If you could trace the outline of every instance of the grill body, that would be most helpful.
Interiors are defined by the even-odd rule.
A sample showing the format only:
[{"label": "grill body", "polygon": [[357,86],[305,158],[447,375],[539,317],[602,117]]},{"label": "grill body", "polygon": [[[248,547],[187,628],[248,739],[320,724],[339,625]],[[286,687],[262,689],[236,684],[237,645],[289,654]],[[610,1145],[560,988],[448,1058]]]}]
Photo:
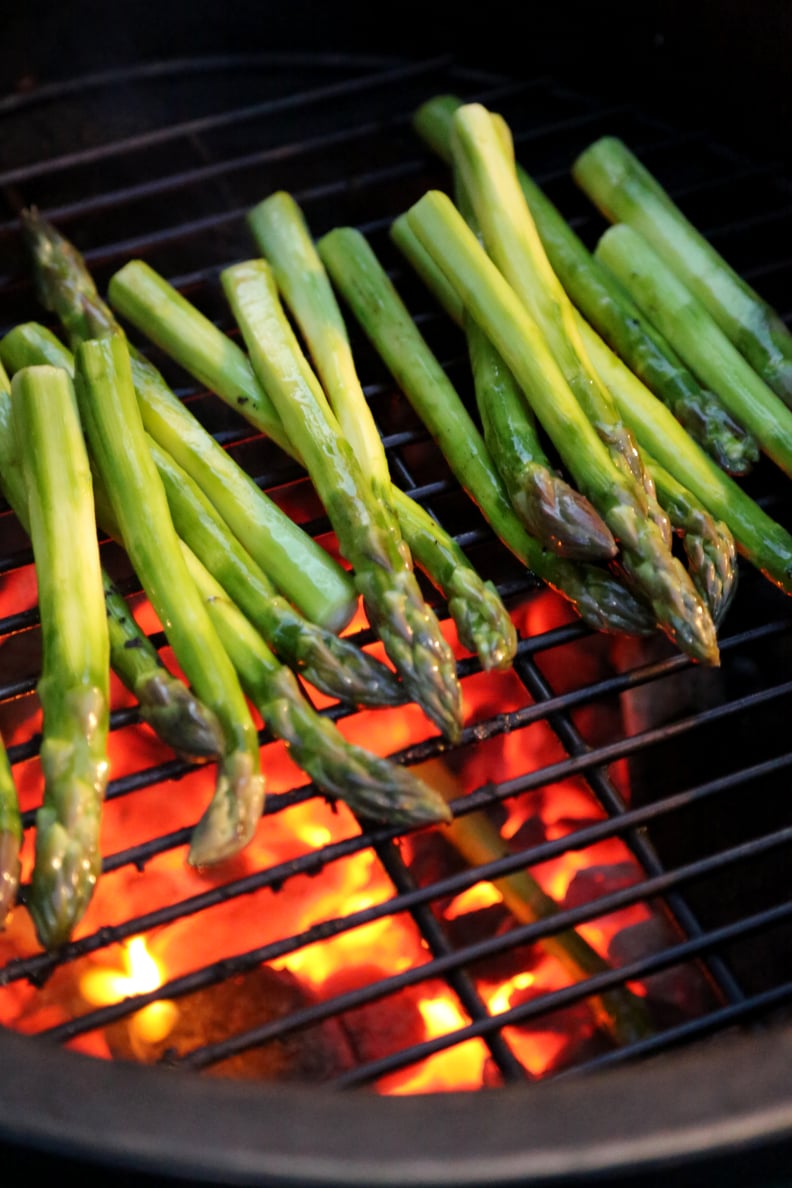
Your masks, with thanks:
[{"label": "grill body", "polygon": [[[723,630],[724,670],[697,704],[688,665],[666,651],[624,658],[593,684],[558,684],[544,661],[585,640],[583,628],[567,623],[523,641],[515,669],[527,693],[524,707],[482,717],[462,740],[466,748],[542,721],[550,724],[566,754],[557,766],[477,789],[483,807],[565,776],[584,776],[606,814],[589,837],[623,837],[646,875],[640,885],[612,895],[606,906],[660,900],[677,929],[674,945],[613,975],[615,982],[698,961],[714,991],[716,1006],[627,1052],[609,1052],[544,1085],[526,1086],[500,1047],[501,1024],[483,1012],[466,976],[479,950],[455,952],[437,931],[428,910],[437,889],[416,884],[383,830],[369,838],[397,887],[394,908],[407,908],[424,929],[435,967],[468,1005],[471,1032],[488,1042],[505,1087],[481,1093],[398,1100],[308,1087],[268,1089],[210,1081],[193,1073],[223,1053],[197,1053],[185,1069],[148,1069],[98,1062],[52,1046],[74,1034],[68,1026],[46,1042],[0,1033],[3,1066],[19,1072],[0,1087],[0,1135],[22,1162],[60,1155],[135,1176],[260,1185],[445,1184],[646,1183],[666,1173],[738,1183],[788,1167],[792,1099],[788,1091],[789,913],[785,858],[791,822],[782,797],[791,758],[784,730],[789,613],[786,603],[756,575],[743,572],[738,600]],[[275,186],[294,190],[318,231],[353,221],[387,254],[387,220],[442,176],[411,140],[406,118],[414,102],[446,88],[482,99],[513,117],[519,153],[585,236],[596,234],[597,222],[567,179],[573,152],[606,131],[621,134],[657,169],[703,228],[785,314],[792,263],[776,251],[792,218],[784,172],[626,103],[586,96],[550,80],[513,80],[439,60],[249,55],[165,62],[6,99],[0,114],[7,127],[1,324],[42,316],[25,274],[14,209],[34,201],[81,244],[100,282],[127,257],[141,253],[210,309],[217,269],[251,250],[242,225],[245,206]],[[437,465],[421,428],[392,409],[386,384],[377,376],[369,385],[395,475],[443,520],[516,605],[532,598],[534,583],[509,560]],[[183,389],[229,449],[240,450],[262,485],[273,488],[299,480],[294,471],[201,393]],[[640,720],[632,732],[592,739],[581,731],[579,711],[592,701],[610,704],[647,688],[670,690],[673,710]],[[170,761],[114,782],[112,798],[188,773]],[[750,481],[772,514],[788,516],[785,486],[765,468]],[[160,838],[112,856],[110,867],[147,862],[180,839]],[[135,919],[78,944],[65,962],[136,931]],[[52,962],[42,956],[4,970],[4,977],[46,979]],[[456,349],[402,277],[440,351]],[[364,1085],[406,1059],[396,1058],[343,1080],[342,1088]],[[409,764],[438,755],[440,746],[428,737],[399,754]],[[610,770],[620,760],[630,765],[633,799],[626,804]],[[6,573],[26,560],[7,516]],[[13,674],[2,691],[6,701],[31,694],[32,678]],[[36,625],[32,609],[0,623],[8,638]],[[300,787],[272,800],[271,813],[314,794]],[[601,903],[563,917],[573,923],[606,910]],[[525,855],[529,866],[554,854],[547,843]],[[224,971],[206,967],[190,986],[222,978]],[[52,141],[44,151],[29,138],[36,124]],[[114,713],[116,730],[134,722],[134,709]],[[20,763],[36,750],[33,741],[11,755]],[[746,735],[736,749],[722,742],[727,735]],[[558,1005],[586,994],[572,990]],[[261,874],[275,884],[283,871]]]}]

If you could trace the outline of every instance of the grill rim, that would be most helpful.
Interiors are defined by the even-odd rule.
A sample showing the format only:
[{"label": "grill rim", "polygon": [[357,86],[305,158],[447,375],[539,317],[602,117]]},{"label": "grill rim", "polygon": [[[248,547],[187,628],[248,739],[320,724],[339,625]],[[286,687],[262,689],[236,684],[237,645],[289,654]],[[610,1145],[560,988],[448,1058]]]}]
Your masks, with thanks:
[{"label": "grill rim", "polygon": [[750,1166],[752,1175],[792,1154],[792,1028],[785,1025],[755,1036],[726,1036],[706,1051],[687,1049],[645,1063],[573,1080],[484,1091],[385,1098],[372,1094],[339,1094],[313,1087],[265,1086],[191,1076],[177,1071],[96,1059],[0,1030],[0,1061],[16,1073],[0,1086],[0,1141],[11,1146],[26,1145],[67,1158],[84,1158],[118,1169],[227,1184],[313,1188],[424,1186],[428,1188],[482,1188],[486,1185],[558,1185],[609,1176],[647,1174],[683,1165],[698,1172],[724,1160],[735,1175]]}]

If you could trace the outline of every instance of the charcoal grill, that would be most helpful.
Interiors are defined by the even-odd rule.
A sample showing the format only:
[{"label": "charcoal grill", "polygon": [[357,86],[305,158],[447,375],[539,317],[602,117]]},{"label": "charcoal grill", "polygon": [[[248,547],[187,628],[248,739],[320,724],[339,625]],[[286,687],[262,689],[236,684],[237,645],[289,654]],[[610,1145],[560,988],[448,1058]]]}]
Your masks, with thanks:
[{"label": "charcoal grill", "polygon": [[[491,706],[469,725],[455,753],[428,731],[394,755],[405,764],[454,758],[543,722],[554,732],[562,757],[505,779],[493,769],[455,810],[493,807],[573,776],[585,779],[604,815],[575,831],[479,869],[420,879],[393,829],[370,829],[276,866],[208,885],[202,895],[114,922],[52,955],[9,960],[0,979],[45,985],[55,970],[137,933],[317,870],[372,846],[395,888],[388,902],[317,923],[302,934],[224,958],[123,1004],[101,1008],[35,1038],[1,1031],[0,1136],[9,1157],[35,1168],[55,1157],[136,1177],[266,1185],[430,1185],[648,1183],[674,1169],[677,1183],[740,1182],[787,1168],[792,1151],[790,898],[787,868],[792,819],[787,791],[790,619],[788,601],[747,568],[722,633],[723,669],[703,676],[665,645],[610,649],[607,668],[589,681],[567,671],[591,634],[562,615],[521,641],[514,670],[526,696],[517,710]],[[408,114],[419,101],[444,89],[499,107],[516,129],[519,156],[586,238],[597,234],[598,220],[568,179],[574,153],[604,132],[623,135],[725,253],[788,316],[791,264],[775,248],[789,239],[792,206],[784,174],[699,134],[626,105],[578,93],[547,79],[515,81],[439,59],[249,55],[158,62],[11,95],[0,102],[4,145],[0,326],[43,316],[27,277],[16,215],[33,202],[82,247],[100,283],[129,256],[143,255],[227,328],[216,279],[221,266],[251,253],[242,215],[250,204],[277,186],[294,192],[316,232],[353,222],[372,239],[449,370],[464,383],[458,342],[387,243],[389,220],[444,175],[410,134]],[[410,913],[427,945],[427,964],[313,1004],[252,1033],[233,1033],[162,1068],[96,1060],[64,1048],[74,1037],[117,1021],[161,994],[175,1000],[381,915]],[[356,1065],[321,1086],[248,1085],[200,1075],[237,1051],[292,1034],[431,977],[445,980],[470,1020],[450,1033]],[[711,991],[707,1007],[628,1047],[595,1052],[536,1084],[514,1054],[504,1029],[583,1001],[594,993],[693,963]],[[673,926],[672,942],[577,985],[549,993],[494,1017],[486,1010],[471,973],[483,959],[642,901],[657,904]],[[641,881],[506,933],[455,945],[432,907],[440,898],[611,837],[623,839],[643,870]],[[517,611],[542,597],[451,481],[424,432],[361,344],[366,384],[396,478],[444,523]],[[387,1099],[369,1090],[381,1077],[473,1037],[486,1043],[496,1087],[475,1092]],[[288,495],[302,483],[292,464],[210,396],[173,374],[178,391],[266,489]],[[112,780],[107,798],[115,803],[162,784],[175,796],[191,765],[171,757]],[[105,869],[141,868],[187,841],[183,828],[108,854]],[[776,519],[791,520],[788,489],[767,466],[750,478],[751,489]],[[0,522],[1,573],[13,576],[32,559],[9,511]],[[7,654],[36,631],[36,608],[21,606],[0,621]],[[3,675],[0,709],[32,695],[36,671],[23,667]],[[269,797],[268,818],[318,794],[300,784]],[[588,734],[582,711],[600,704],[622,729]],[[112,730],[136,729],[135,706],[117,707]],[[10,750],[16,767],[36,753],[35,738]],[[304,523],[319,536],[328,526],[314,506]],[[462,682],[476,681],[477,664],[460,659]],[[323,711],[344,725],[352,712],[330,705]],[[124,591],[135,597],[135,575],[121,572]],[[628,767],[630,795],[614,772],[620,763]],[[31,127],[50,143],[29,150]]]}]

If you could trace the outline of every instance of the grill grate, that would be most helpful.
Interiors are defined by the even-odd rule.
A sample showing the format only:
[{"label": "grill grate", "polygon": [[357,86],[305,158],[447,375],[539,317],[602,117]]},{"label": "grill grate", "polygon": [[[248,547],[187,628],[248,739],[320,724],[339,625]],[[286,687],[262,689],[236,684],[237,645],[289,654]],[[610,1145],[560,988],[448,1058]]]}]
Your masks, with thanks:
[{"label": "grill grate", "polygon": [[[200,893],[109,923],[58,953],[9,956],[0,970],[0,986],[45,985],[53,974],[126,939],[290,883],[372,850],[394,889],[390,898],[258,945],[171,979],[159,988],[41,1030],[51,1041],[66,1043],[113,1024],[160,997],[177,1000],[365,924],[403,914],[411,916],[427,952],[424,962],[196,1048],[171,1062],[198,1070],[438,978],[449,987],[469,1021],[441,1035],[366,1061],[334,1078],[337,1086],[368,1084],[472,1038],[485,1041],[496,1083],[531,1079],[508,1038],[509,1027],[541,1022],[597,993],[696,961],[713,993],[709,1007],[626,1048],[595,1051],[558,1076],[600,1068],[699,1039],[732,1026],[768,1023],[792,1000],[789,960],[769,957],[791,933],[786,881],[777,872],[792,838],[792,819],[782,793],[792,755],[785,727],[792,684],[784,678],[790,622],[787,602],[756,575],[745,570],[722,636],[723,668],[704,677],[667,648],[609,647],[604,671],[578,682],[575,669],[592,638],[584,626],[559,619],[522,638],[513,672],[522,693],[518,707],[478,712],[455,749],[428,733],[394,753],[405,764],[460,761],[480,749],[546,725],[559,748],[550,760],[505,778],[495,769],[453,807],[459,816],[533,795],[568,779],[584,779],[604,817],[480,867],[423,877],[395,829],[369,829],[261,869],[211,880]],[[317,235],[342,222],[360,226],[388,266],[431,343],[465,392],[458,342],[388,245],[389,220],[444,175],[420,150],[410,132],[409,113],[419,101],[445,89],[498,106],[517,131],[517,154],[586,239],[595,236],[599,223],[567,175],[573,155],[601,133],[623,135],[717,243],[783,312],[792,266],[776,249],[792,219],[789,191],[768,165],[742,160],[693,130],[683,133],[626,105],[606,105],[541,79],[518,84],[473,73],[445,60],[411,63],[356,59],[249,56],[166,63],[7,98],[0,106],[7,162],[0,184],[6,215],[1,227],[0,327],[43,317],[27,277],[16,217],[20,206],[35,204],[83,249],[100,285],[131,255],[143,255],[231,333],[216,281],[220,267],[251,252],[242,217],[248,206],[274,188],[292,189]],[[483,962],[641,902],[653,904],[674,923],[674,938],[660,950],[492,1015],[478,990],[475,972]],[[610,839],[621,839],[642,866],[642,880],[561,910],[556,917],[457,944],[436,906],[479,882],[535,867]],[[535,584],[503,550],[473,507],[461,496],[423,431],[360,339],[354,343],[395,478],[447,527],[520,615],[536,601]],[[229,410],[153,355],[195,413],[266,490],[298,512],[313,534],[326,538],[330,528],[296,467]],[[156,759],[111,780],[107,801],[125,803],[140,792],[191,777],[191,764],[158,754]],[[105,872],[140,869],[187,844],[188,827],[133,842],[105,859]],[[29,568],[32,556],[8,510],[0,522],[0,572],[10,581]],[[7,665],[0,693],[0,726],[34,692],[36,671]],[[37,631],[35,605],[11,608],[0,621],[4,657]],[[761,466],[748,485],[775,517],[789,518],[788,498],[779,478]],[[317,797],[311,785],[271,793],[264,814],[270,819]],[[595,706],[623,724],[599,737],[581,716]],[[140,590],[112,544],[103,542],[103,559],[121,567],[125,591],[133,599]],[[138,728],[134,706],[119,703],[111,718],[113,733]],[[9,748],[16,770],[36,759],[37,735]],[[326,704],[321,711],[348,728],[356,719],[350,710]],[[646,692],[672,707],[668,716],[645,715]],[[461,657],[463,685],[476,686],[478,665]],[[617,770],[627,764],[631,799]]]}]

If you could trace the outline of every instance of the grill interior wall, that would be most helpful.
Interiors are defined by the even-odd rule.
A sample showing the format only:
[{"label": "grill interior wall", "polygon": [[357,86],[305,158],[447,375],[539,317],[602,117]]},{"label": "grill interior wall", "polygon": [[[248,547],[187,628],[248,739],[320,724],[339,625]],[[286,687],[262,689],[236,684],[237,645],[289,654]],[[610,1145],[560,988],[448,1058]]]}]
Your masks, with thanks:
[{"label": "grill interior wall", "polygon": [[[641,155],[724,253],[788,317],[792,259],[777,248],[792,241],[789,189],[767,164],[738,157],[694,130],[679,131],[623,103],[605,103],[543,81],[513,85],[436,62],[405,67],[308,61],[281,68],[265,57],[145,71],[59,93],[12,97],[0,106],[4,145],[0,330],[27,319],[46,320],[29,283],[16,218],[19,207],[35,203],[83,249],[100,285],[130,256],[142,255],[228,330],[217,282],[220,267],[251,252],[243,218],[246,207],[276,187],[293,191],[317,235],[342,222],[360,226],[391,269],[432,344],[465,391],[458,341],[402,267],[386,236],[389,220],[445,176],[419,149],[409,127],[409,111],[426,96],[447,89],[497,105],[517,131],[518,156],[590,243],[599,224],[568,177],[574,154],[602,133],[619,134]],[[469,974],[489,946],[455,947],[431,907],[441,895],[507,871],[505,862],[422,886],[408,868],[390,830],[345,843],[344,852],[373,845],[395,886],[389,909],[411,911],[432,956],[424,968],[395,979],[389,990],[432,975],[447,979],[471,1021],[453,1034],[347,1074],[340,1084],[366,1082],[466,1038],[483,1037],[503,1081],[526,1075],[503,1038],[503,1027],[569,1004],[599,989],[696,959],[703,963],[717,999],[708,1011],[631,1048],[598,1055],[583,1066],[604,1065],[688,1040],[787,1005],[792,989],[784,864],[792,823],[783,792],[788,766],[788,611],[783,597],[747,569],[723,632],[723,666],[718,674],[692,674],[689,664],[660,646],[656,653],[615,646],[605,675],[583,686],[558,663],[587,637],[579,625],[560,625],[522,642],[515,671],[525,690],[525,707],[470,724],[461,750],[547,720],[567,756],[560,764],[500,784],[497,772],[473,794],[481,807],[567,776],[585,775],[607,818],[561,842],[539,844],[518,859],[527,866],[604,836],[625,837],[646,873],[641,885],[611,892],[601,903],[564,910],[552,927],[570,926],[631,902],[662,900],[678,930],[673,946],[606,976],[498,1018],[489,1016]],[[531,596],[534,585],[496,542],[469,501],[460,497],[441,459],[360,338],[355,348],[396,478],[436,513],[517,609]],[[192,409],[265,488],[300,510],[312,532],[328,530],[320,508],[292,497],[307,488],[292,464],[213,397],[197,389],[154,354]],[[74,943],[61,957],[38,956],[7,964],[0,980],[44,979],[58,961],[69,963],[141,929],[139,918]],[[168,985],[170,997],[211,984],[278,955],[276,944]],[[279,1036],[382,995],[383,987],[354,991],[265,1029]],[[15,713],[15,698],[31,694],[36,674],[28,655],[20,670],[5,663],[0,717]],[[172,761],[111,782],[110,799],[188,772],[188,765]],[[748,484],[777,519],[791,519],[784,484],[762,466]],[[608,737],[586,737],[579,715],[590,703],[608,708],[633,726]],[[9,512],[2,517],[2,572],[13,575],[31,557]],[[110,857],[108,867],[139,864],[186,841],[181,833],[147,841]],[[6,660],[36,634],[32,608],[0,622]],[[199,1068],[267,1036],[260,1032],[197,1052],[184,1063]],[[493,952],[542,936],[547,924],[519,927],[489,945]],[[431,736],[402,751],[404,763],[424,762],[446,750]],[[268,815],[314,795],[303,786],[270,798]],[[253,885],[230,882],[207,892],[207,902],[249,893]],[[613,771],[627,759],[633,796],[628,806]],[[110,545],[104,550],[133,594],[135,577]],[[260,871],[254,885],[280,884],[293,870]],[[90,1017],[95,1027],[129,1013],[129,1003]],[[333,860],[335,853],[317,853],[299,864],[308,871]],[[11,751],[16,764],[35,752],[36,738]],[[59,1027],[53,1037],[66,1041],[88,1024]],[[153,926],[179,914],[176,904],[146,922]],[[462,660],[463,677],[476,679],[476,664]],[[112,720],[118,729],[135,716],[122,710]],[[330,706],[324,711],[341,722],[349,712]]]}]

